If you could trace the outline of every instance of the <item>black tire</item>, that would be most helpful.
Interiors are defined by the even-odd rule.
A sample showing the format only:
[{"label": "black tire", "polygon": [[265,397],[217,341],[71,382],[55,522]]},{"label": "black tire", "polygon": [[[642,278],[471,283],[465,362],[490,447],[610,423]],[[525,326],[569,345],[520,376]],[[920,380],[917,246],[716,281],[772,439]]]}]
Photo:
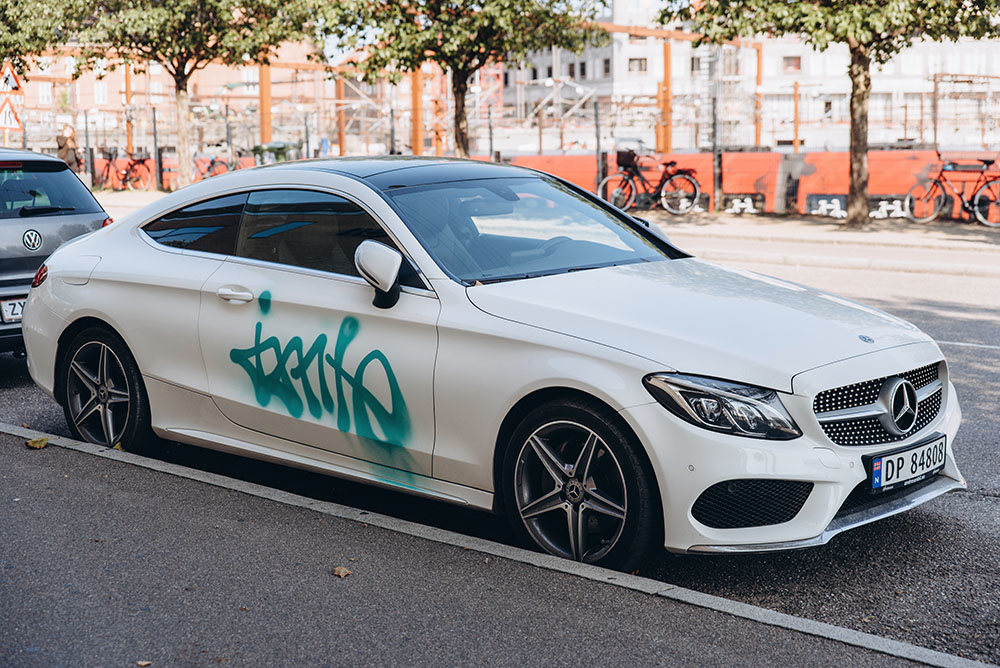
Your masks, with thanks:
[{"label": "black tire", "polygon": [[[524,544],[554,555],[625,571],[632,571],[662,545],[662,518],[655,480],[639,443],[609,409],[594,400],[574,399],[556,401],[540,406],[527,415],[513,432],[505,450],[501,478],[501,503],[515,533]],[[553,453],[556,459],[543,459],[541,453]],[[556,483],[557,472],[561,468],[562,483]],[[590,458],[584,455],[590,443]]]},{"label": "black tire", "polygon": [[150,171],[147,165],[143,163],[135,163],[130,166],[126,175],[126,184],[128,189],[134,191],[144,191],[148,190],[151,180],[151,176]]},{"label": "black tire", "polygon": [[916,223],[924,223],[933,221],[939,216],[947,198],[943,185],[939,180],[933,179],[931,180],[923,180],[911,187],[904,200],[904,211],[908,219]]},{"label": "black tire", "polygon": [[135,452],[144,451],[153,445],[155,438],[152,433],[148,397],[140,372],[133,356],[125,343],[119,336],[104,328],[92,327],[80,332],[71,340],[61,360],[58,371],[61,382],[59,399],[71,432],[76,439],[110,447],[120,444],[122,449]]},{"label": "black tire", "polygon": [[688,174],[674,174],[664,184],[660,196],[661,204],[665,210],[674,215],[682,215],[688,213],[697,205],[700,195],[700,184]]},{"label": "black tire", "polygon": [[228,163],[223,160],[216,160],[212,166],[207,176],[208,177],[217,176],[229,172],[229,167]]},{"label": "black tire", "polygon": [[1000,227],[1000,179],[994,179],[985,183],[976,192],[973,202],[973,211],[978,222],[989,227]]},{"label": "black tire", "polygon": [[631,208],[636,202],[637,192],[634,180],[630,174],[623,172],[617,172],[609,175],[602,180],[598,187],[597,193],[599,197],[610,203],[617,208],[624,210]]}]

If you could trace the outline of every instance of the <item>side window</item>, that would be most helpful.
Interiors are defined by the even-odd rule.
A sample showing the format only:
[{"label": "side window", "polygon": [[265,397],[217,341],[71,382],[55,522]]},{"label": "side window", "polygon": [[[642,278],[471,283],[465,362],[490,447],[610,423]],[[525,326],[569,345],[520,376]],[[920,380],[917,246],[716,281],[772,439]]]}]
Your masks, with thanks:
[{"label": "side window", "polygon": [[[385,231],[367,212],[351,201],[328,193],[291,189],[258,191],[250,194],[245,208],[235,255],[243,257],[359,277],[354,261],[355,250],[364,240],[372,239],[398,249]],[[412,268],[405,259],[400,274],[401,285],[424,287]]]},{"label": "side window", "polygon": [[197,203],[170,213],[147,225],[143,229],[145,233],[160,244],[180,248],[229,255],[234,252],[239,221],[248,195],[243,193],[213,199]]}]

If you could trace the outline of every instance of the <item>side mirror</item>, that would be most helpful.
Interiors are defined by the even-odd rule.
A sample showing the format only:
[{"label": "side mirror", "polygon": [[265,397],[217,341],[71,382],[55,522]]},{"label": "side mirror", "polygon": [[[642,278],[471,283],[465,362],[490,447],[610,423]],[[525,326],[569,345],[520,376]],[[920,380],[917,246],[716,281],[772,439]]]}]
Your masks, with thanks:
[{"label": "side mirror", "polygon": [[659,225],[656,225],[645,219],[635,216],[631,216],[634,220],[638,222],[646,228],[652,233],[668,243],[673,245],[668,236]]},{"label": "side mirror", "polygon": [[390,308],[396,304],[400,295],[399,273],[403,258],[399,252],[381,243],[371,240],[366,240],[360,244],[356,250],[354,261],[361,276],[374,288],[376,293],[372,304],[378,308]]}]

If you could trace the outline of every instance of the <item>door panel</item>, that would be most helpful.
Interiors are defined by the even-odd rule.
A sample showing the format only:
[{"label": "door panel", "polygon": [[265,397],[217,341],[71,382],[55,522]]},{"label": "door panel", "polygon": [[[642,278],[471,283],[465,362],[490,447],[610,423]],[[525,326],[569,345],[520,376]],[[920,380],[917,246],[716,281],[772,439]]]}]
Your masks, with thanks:
[{"label": "door panel", "polygon": [[[299,201],[295,215],[271,216],[252,192],[241,227],[237,253],[275,260],[232,257],[202,286],[199,334],[212,396],[223,413],[238,425],[274,436],[405,471],[430,475],[434,434],[432,382],[437,343],[438,300],[428,291],[404,292],[395,307],[380,310],[372,305],[374,290],[360,278],[316,270],[321,255],[315,246],[334,243],[338,269],[348,255],[330,235],[357,237],[364,226],[338,212],[325,219],[316,212],[323,202],[313,202],[312,209]],[[310,268],[290,266],[289,262],[307,260]],[[303,233],[315,234],[310,245]],[[327,234],[319,234],[322,225],[329,226]]]}]

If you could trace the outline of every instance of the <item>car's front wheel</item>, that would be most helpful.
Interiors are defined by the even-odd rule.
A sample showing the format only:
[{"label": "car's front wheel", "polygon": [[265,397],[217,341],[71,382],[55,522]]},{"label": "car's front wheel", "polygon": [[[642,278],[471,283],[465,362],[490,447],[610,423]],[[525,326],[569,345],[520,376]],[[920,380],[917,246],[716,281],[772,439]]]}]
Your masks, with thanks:
[{"label": "car's front wheel", "polygon": [[658,542],[660,515],[653,476],[636,440],[614,417],[612,412],[597,402],[573,399],[546,404],[529,413],[515,430],[508,444],[503,467],[504,507],[516,533],[524,540],[554,555],[623,570],[633,570]]},{"label": "car's front wheel", "polygon": [[116,335],[102,328],[89,328],[82,331],[71,340],[60,366],[62,394],[60,398],[70,430],[77,439],[109,447],[120,444],[123,449],[140,450],[152,440],[148,399],[138,366],[124,342]]}]

